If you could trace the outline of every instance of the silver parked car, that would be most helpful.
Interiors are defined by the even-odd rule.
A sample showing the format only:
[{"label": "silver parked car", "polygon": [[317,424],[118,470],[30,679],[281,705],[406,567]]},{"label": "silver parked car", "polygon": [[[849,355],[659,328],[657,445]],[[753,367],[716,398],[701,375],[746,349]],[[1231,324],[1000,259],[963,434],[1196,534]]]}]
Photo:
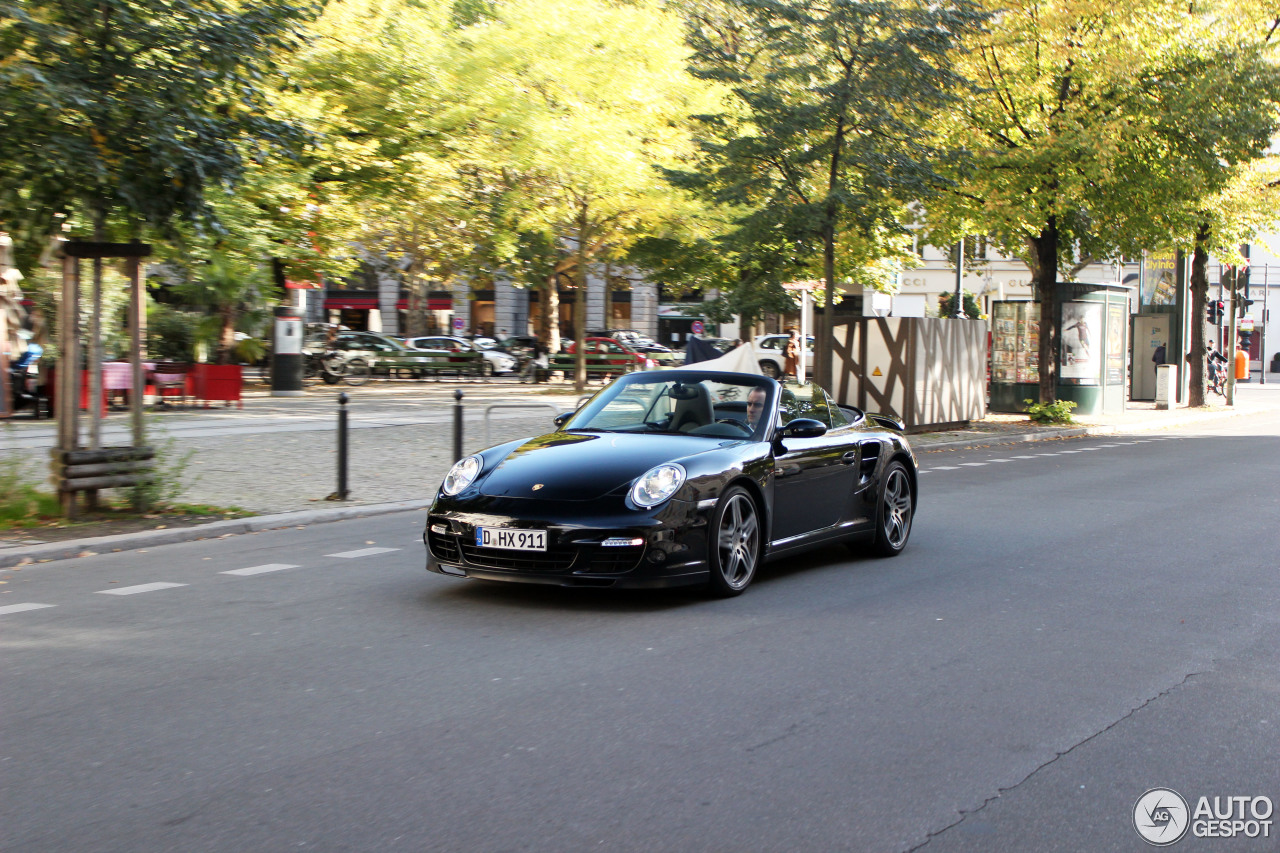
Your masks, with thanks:
[{"label": "silver parked car", "polygon": [[514,372],[518,361],[511,355],[497,348],[495,340],[490,347],[483,346],[483,342],[490,342],[492,339],[478,339],[474,341],[463,338],[450,336],[420,336],[406,339],[406,344],[413,349],[434,351],[457,352],[475,351],[481,353],[484,363],[483,371],[486,375],[505,374]]}]

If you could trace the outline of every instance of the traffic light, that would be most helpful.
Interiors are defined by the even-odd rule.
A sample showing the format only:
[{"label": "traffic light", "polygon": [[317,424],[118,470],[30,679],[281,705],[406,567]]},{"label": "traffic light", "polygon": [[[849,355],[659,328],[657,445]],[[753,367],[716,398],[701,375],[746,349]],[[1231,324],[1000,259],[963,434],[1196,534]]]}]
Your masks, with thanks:
[{"label": "traffic light", "polygon": [[1215,325],[1220,325],[1222,324],[1225,307],[1223,300],[1210,300],[1207,304],[1207,311],[1208,323]]}]

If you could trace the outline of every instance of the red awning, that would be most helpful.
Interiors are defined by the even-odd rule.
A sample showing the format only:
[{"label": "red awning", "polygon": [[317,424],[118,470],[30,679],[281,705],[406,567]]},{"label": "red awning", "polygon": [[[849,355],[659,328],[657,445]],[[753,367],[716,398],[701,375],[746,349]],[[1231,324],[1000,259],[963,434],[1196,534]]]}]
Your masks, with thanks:
[{"label": "red awning", "polygon": [[[328,294],[325,299],[325,309],[349,309],[368,310],[380,308],[377,297],[361,296],[347,296],[339,292]],[[447,298],[429,298],[427,306],[427,310],[451,310],[453,306],[452,300]],[[409,310],[408,299],[401,298],[397,300],[396,307],[400,310]]]}]

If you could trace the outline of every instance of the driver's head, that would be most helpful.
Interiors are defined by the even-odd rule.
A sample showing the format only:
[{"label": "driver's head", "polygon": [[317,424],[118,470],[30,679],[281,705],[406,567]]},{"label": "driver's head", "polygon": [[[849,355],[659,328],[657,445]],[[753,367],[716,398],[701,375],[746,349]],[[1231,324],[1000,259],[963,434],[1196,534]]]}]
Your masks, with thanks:
[{"label": "driver's head", "polygon": [[749,424],[754,427],[758,424],[764,411],[767,394],[766,389],[759,387],[753,387],[749,392],[747,398],[747,419]]}]

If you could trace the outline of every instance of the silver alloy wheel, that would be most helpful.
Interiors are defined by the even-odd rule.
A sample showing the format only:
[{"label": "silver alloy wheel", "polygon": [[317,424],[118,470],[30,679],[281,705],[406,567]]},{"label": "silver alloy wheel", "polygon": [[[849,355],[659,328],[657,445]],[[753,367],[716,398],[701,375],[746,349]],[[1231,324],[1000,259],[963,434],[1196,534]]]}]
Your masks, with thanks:
[{"label": "silver alloy wheel", "polygon": [[882,524],[884,540],[895,550],[901,549],[905,544],[910,532],[913,511],[910,481],[905,471],[898,466],[889,471],[883,494]]},{"label": "silver alloy wheel", "polygon": [[740,590],[748,584],[754,575],[759,552],[759,533],[760,527],[754,504],[746,494],[740,493],[731,496],[720,517],[717,546],[719,570],[726,584],[733,590]]}]

